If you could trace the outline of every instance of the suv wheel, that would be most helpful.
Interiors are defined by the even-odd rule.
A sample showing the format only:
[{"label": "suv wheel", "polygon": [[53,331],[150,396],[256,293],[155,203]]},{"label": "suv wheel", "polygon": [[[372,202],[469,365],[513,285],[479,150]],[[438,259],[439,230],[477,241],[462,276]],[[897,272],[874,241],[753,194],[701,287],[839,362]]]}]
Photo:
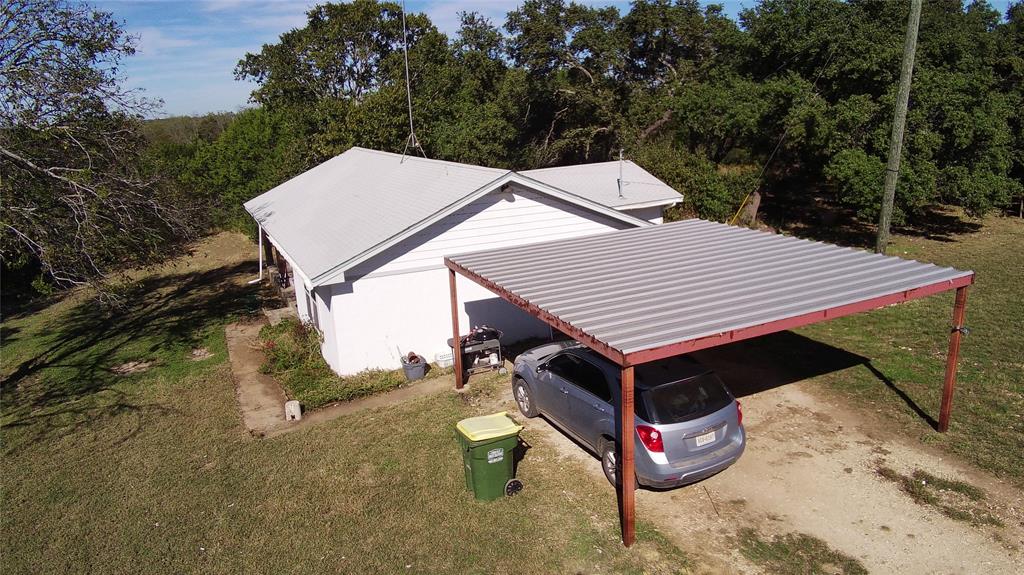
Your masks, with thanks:
[{"label": "suv wheel", "polygon": [[602,445],[600,455],[601,457],[602,469],[606,478],[612,485],[617,487],[617,476],[619,468],[618,464],[616,444],[613,442],[605,440]]},{"label": "suv wheel", "polygon": [[[602,469],[606,478],[614,487],[618,488],[617,476],[621,468],[618,459],[617,447],[615,442],[610,440],[604,440],[601,445],[600,450]],[[634,475],[634,489],[639,488],[639,480]]]},{"label": "suv wheel", "polygon": [[521,413],[526,417],[531,418],[536,417],[539,413],[533,400],[528,387],[524,380],[517,377],[513,382],[513,393],[515,401]]}]

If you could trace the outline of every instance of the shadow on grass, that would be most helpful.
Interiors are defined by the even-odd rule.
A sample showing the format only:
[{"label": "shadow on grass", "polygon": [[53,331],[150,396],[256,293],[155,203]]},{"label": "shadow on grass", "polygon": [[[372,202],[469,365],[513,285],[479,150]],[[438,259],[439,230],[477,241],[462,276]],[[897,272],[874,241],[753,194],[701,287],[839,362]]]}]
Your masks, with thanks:
[{"label": "shadow on grass", "polygon": [[873,364],[871,359],[789,331],[787,331],[696,352],[693,357],[719,374],[736,397],[744,397],[792,383],[858,366],[862,366],[871,372],[878,381],[895,394],[916,414],[931,427],[937,429],[937,421],[915,402],[913,398]]},{"label": "shadow on grass", "polygon": [[[770,225],[800,236],[847,246],[873,249],[876,241],[877,225],[875,221],[867,221],[859,218],[854,210],[837,204],[823,191],[816,195],[807,193],[809,182],[792,182],[790,186],[797,186],[797,193],[781,189],[767,195],[762,205],[762,219]],[[983,224],[965,218],[960,214],[945,206],[932,206],[925,209],[923,213],[901,226],[894,226],[893,232],[902,235],[944,242],[960,241],[958,236],[975,233],[981,230]]]},{"label": "shadow on grass", "polygon": [[524,460],[527,452],[532,449],[532,445],[527,442],[520,436],[517,441],[517,445],[513,450],[513,477],[518,476],[518,471],[520,463]]},{"label": "shadow on grass", "polygon": [[231,318],[259,312],[261,298],[259,288],[246,285],[241,279],[251,274],[255,263],[246,261],[206,271],[149,276],[127,287],[124,307],[111,308],[87,300],[49,320],[38,333],[40,351],[18,365],[0,382],[3,399],[4,428],[36,426],[43,435],[50,428],[65,431],[90,421],[130,413],[143,415],[164,410],[159,406],[134,403],[114,384],[130,382],[139,376],[117,374],[111,369],[121,362],[136,360],[155,360],[154,369],[173,369],[189,362],[185,357],[189,350],[205,341],[211,328]]}]

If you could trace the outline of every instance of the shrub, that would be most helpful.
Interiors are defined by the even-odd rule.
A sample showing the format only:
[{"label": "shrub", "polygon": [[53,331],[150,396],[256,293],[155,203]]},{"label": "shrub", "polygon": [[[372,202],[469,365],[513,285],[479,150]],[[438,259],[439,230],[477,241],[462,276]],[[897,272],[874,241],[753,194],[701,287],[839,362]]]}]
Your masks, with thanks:
[{"label": "shrub", "polygon": [[[347,401],[394,389],[406,383],[402,370],[371,369],[349,376],[339,376],[333,372],[321,355],[322,339],[319,332],[312,326],[290,318],[275,325],[268,325],[261,329],[260,337],[266,358],[260,372],[274,376],[284,388],[289,398],[299,400],[308,410],[339,401]],[[431,375],[438,375],[436,369]]]}]

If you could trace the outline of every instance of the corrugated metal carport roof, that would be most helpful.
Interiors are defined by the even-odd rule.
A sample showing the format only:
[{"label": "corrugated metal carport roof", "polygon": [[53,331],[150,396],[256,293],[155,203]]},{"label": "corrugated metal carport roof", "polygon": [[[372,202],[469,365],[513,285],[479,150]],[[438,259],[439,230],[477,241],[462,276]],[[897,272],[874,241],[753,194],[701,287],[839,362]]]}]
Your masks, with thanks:
[{"label": "corrugated metal carport roof", "polygon": [[634,366],[663,358],[956,289],[938,431],[946,431],[949,424],[968,285],[973,282],[974,273],[826,244],[698,220],[687,221],[560,241],[454,256],[444,259],[450,270],[449,279],[457,389],[463,387],[465,375],[460,347],[456,272],[465,276],[553,326],[569,334],[622,367],[616,443],[622,455],[618,487],[624,544],[629,547],[635,539],[634,460]]},{"label": "corrugated metal carport roof", "polygon": [[447,265],[573,335],[623,365],[640,363],[895,303],[971,284],[974,273],[833,245],[694,219],[665,225],[620,231],[575,239],[446,257]]}]

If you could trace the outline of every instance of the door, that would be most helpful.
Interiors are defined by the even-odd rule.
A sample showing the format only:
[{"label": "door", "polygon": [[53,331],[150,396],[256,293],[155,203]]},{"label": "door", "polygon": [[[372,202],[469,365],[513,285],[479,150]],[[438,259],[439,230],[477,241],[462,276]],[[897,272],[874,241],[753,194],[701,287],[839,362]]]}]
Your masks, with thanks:
[{"label": "door", "polygon": [[546,415],[555,420],[563,426],[568,427],[570,415],[568,400],[568,384],[566,379],[575,369],[576,362],[574,356],[566,354],[559,354],[547,361],[546,367],[539,375],[538,380],[540,384],[535,391],[540,401],[539,405]]},{"label": "door", "polygon": [[575,372],[569,381],[568,396],[570,415],[570,423],[575,434],[596,449],[603,433],[614,429],[614,410],[611,404],[612,398],[606,377],[601,369],[584,359],[579,359]]}]

